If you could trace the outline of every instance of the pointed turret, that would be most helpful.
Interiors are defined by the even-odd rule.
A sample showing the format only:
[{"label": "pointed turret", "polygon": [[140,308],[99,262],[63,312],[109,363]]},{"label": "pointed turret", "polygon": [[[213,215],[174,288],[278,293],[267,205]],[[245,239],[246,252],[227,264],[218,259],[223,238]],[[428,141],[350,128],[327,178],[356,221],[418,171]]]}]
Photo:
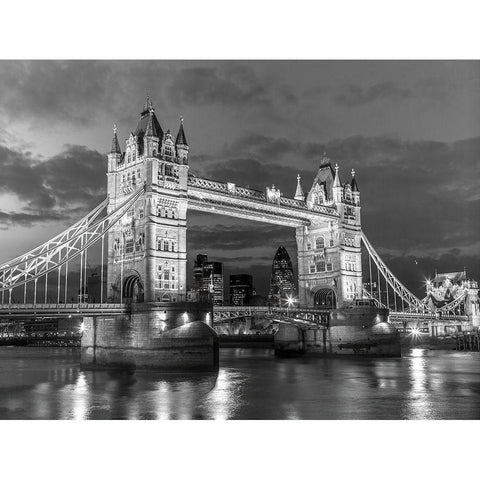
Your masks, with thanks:
[{"label": "pointed turret", "polygon": [[341,183],[339,175],[339,167],[337,163],[335,166],[335,176],[334,180],[333,187],[341,187]]},{"label": "pointed turret", "polygon": [[160,148],[163,137],[163,131],[157,118],[155,112],[152,102],[149,96],[147,96],[137,127],[134,133],[137,142],[139,155],[143,155],[144,151],[147,156],[156,156]]},{"label": "pointed turret", "polygon": [[117,132],[117,127],[115,124],[113,127],[113,136],[111,149],[108,155],[108,172],[112,172],[116,170],[118,164],[122,162],[122,154],[118,139]]},{"label": "pointed turret", "polygon": [[188,146],[188,145],[185,134],[183,124],[183,116],[181,116],[180,119],[180,125],[179,130],[176,137],[175,145],[183,145]]},{"label": "pointed turret", "polygon": [[113,133],[114,133],[112,141],[112,145],[110,153],[115,154],[121,154],[121,150],[118,139],[117,134],[117,128],[116,124],[114,124],[113,129]]},{"label": "pointed turret", "polygon": [[181,163],[186,164],[188,163],[188,153],[189,147],[186,138],[183,125],[183,116],[180,116],[180,125],[179,130],[176,137],[175,144],[177,155]]},{"label": "pointed turret", "polygon": [[297,174],[297,183],[296,192],[294,198],[296,200],[305,201],[305,195],[301,186],[300,180],[301,178],[299,174]]},{"label": "pointed turret", "polygon": [[320,166],[330,165],[330,159],[327,155],[327,153],[325,149],[321,159],[320,164]]},{"label": "pointed turret", "polygon": [[340,203],[342,200],[342,184],[340,178],[339,171],[339,167],[336,163],[335,168],[334,179],[332,187],[332,191],[333,199],[335,203]]},{"label": "pointed turret", "polygon": [[351,174],[352,175],[351,186],[352,192],[359,192],[358,186],[355,177],[355,171],[356,170],[352,169]]}]

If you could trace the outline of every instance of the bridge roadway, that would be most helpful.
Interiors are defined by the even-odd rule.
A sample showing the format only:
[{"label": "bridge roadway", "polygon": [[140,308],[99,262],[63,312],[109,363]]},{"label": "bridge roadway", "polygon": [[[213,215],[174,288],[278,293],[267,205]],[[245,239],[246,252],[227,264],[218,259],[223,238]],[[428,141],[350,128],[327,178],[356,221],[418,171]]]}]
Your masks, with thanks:
[{"label": "bridge roadway", "polygon": [[[128,313],[130,306],[126,304],[104,303],[72,303],[50,304],[25,304],[14,303],[10,304],[0,304],[0,319],[35,317],[71,317],[80,316],[119,315]],[[214,324],[228,323],[233,320],[246,317],[259,316],[276,317],[274,321],[284,321],[311,326],[325,325],[328,321],[328,316],[331,310],[312,307],[287,307],[265,306],[214,306],[213,313]],[[429,314],[409,312],[398,312],[390,311],[389,319],[392,324],[403,328],[405,322],[414,322],[418,323],[425,322],[448,325],[461,325],[470,321],[467,315],[444,315],[437,317],[434,313]]]},{"label": "bridge roadway", "polygon": [[45,304],[21,304],[14,303],[10,304],[0,304],[0,318],[23,317],[30,317],[34,316],[49,317],[82,316],[94,316],[107,314],[118,315],[127,313],[128,309],[128,305],[124,304],[102,303],[104,304],[86,303]]}]

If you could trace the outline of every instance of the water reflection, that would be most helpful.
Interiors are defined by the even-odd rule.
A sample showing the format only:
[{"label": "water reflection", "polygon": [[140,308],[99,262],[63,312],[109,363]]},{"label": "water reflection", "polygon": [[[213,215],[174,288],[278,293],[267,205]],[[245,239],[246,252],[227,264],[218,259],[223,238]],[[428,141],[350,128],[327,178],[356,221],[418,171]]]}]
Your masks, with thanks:
[{"label": "water reflection", "polygon": [[125,373],[98,371],[80,371],[77,351],[19,348],[7,350],[0,348],[0,418],[122,419],[301,419],[480,418],[477,400],[480,394],[480,355],[474,353],[438,352],[416,349],[407,352],[402,359],[342,358],[308,358],[276,359],[270,350],[221,350],[221,368],[216,374],[167,375],[150,372]]}]

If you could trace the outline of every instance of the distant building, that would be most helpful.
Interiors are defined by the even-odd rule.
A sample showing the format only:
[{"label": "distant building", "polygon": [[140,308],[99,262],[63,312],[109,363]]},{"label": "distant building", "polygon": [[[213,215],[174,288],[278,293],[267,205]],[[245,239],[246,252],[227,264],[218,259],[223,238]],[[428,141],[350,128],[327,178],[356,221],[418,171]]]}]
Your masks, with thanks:
[{"label": "distant building", "polygon": [[223,286],[223,264],[220,262],[209,262],[207,254],[198,254],[194,266],[194,289],[199,292],[199,299],[201,300],[210,295],[212,298],[214,305],[223,305],[224,301]]},{"label": "distant building", "polygon": [[230,275],[229,287],[230,293],[230,301],[231,305],[239,306],[246,305],[250,305],[253,295],[254,295],[253,280],[252,276],[247,274],[237,274],[233,275]]},{"label": "distant building", "polygon": [[296,290],[293,269],[291,261],[287,251],[283,246],[280,246],[277,251],[273,260],[271,278],[269,295],[268,298],[269,302],[279,305],[284,306],[285,300],[289,297],[296,297]]}]

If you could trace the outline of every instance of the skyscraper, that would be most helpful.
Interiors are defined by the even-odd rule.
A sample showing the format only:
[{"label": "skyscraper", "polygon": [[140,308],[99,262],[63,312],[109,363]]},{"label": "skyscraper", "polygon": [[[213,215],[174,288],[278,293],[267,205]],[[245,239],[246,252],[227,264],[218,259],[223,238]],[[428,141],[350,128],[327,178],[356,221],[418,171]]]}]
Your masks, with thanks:
[{"label": "skyscraper", "polygon": [[240,306],[245,305],[249,305],[251,300],[254,293],[253,286],[253,279],[251,275],[245,274],[238,274],[234,275],[230,275],[230,280],[229,284],[230,290],[230,301],[231,305]]},{"label": "skyscraper", "polygon": [[195,288],[199,293],[201,299],[210,294],[214,305],[223,305],[224,300],[223,287],[223,264],[220,262],[209,262],[207,254],[198,254],[194,266],[194,272]]},{"label": "skyscraper", "polygon": [[289,297],[296,297],[296,289],[292,264],[289,256],[284,246],[280,246],[277,251],[273,260],[269,297],[269,302],[284,306],[285,300]]}]

